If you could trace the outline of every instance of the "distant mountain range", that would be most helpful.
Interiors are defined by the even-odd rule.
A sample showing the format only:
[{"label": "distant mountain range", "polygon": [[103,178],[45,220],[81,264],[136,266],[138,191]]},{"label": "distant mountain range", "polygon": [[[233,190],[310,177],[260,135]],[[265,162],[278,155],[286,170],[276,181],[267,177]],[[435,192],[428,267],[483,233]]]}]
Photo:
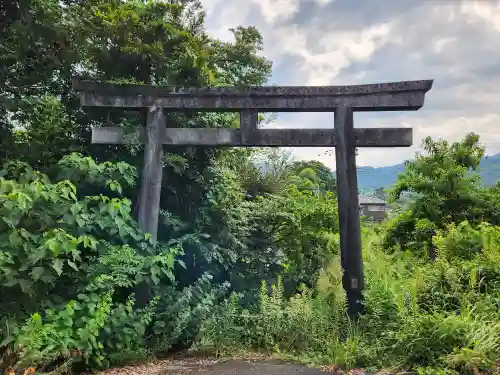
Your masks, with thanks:
[{"label": "distant mountain range", "polygon": [[[361,192],[370,192],[380,187],[389,188],[394,184],[397,179],[398,174],[404,170],[404,164],[398,164],[392,166],[373,168],[375,167],[361,167],[357,168],[358,178],[358,187]],[[488,157],[482,160],[480,174],[485,185],[495,185],[500,179],[500,153]]]}]

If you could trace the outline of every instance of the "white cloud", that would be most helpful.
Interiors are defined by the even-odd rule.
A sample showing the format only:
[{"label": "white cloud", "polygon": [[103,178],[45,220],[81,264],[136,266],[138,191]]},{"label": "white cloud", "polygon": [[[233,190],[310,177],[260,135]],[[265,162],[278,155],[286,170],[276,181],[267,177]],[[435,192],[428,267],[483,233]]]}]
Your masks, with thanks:
[{"label": "white cloud", "polygon": [[[343,70],[354,62],[365,61],[379,48],[385,44],[390,31],[390,25],[385,23],[376,25],[357,31],[335,32],[324,31],[322,36],[316,41],[317,46],[313,49],[309,44],[311,40],[310,30],[294,25],[287,25],[275,29],[271,37],[272,41],[265,49],[265,53],[271,58],[280,59],[284,56],[298,58],[300,67],[294,84],[311,85],[325,85],[332,84]],[[276,50],[276,46],[281,47]]]},{"label": "white cloud", "polygon": [[461,8],[462,12],[471,15],[475,15],[478,19],[474,20],[478,22],[485,21],[492,27],[500,33],[500,1],[492,1],[488,2],[484,1],[474,1],[470,0],[472,1],[463,2]]},{"label": "white cloud", "polygon": [[233,34],[228,30],[231,28],[236,28],[237,26],[246,24],[246,20],[252,8],[252,3],[243,0],[238,6],[226,6],[228,5],[226,0],[201,0],[206,13],[206,27],[211,36],[219,39],[228,41],[233,39]]},{"label": "white cloud", "polygon": [[[207,8],[207,29],[211,35],[228,36],[226,29],[240,25],[255,25],[264,36],[264,54],[275,63],[271,83],[287,85],[321,85],[352,84],[434,78],[434,85],[427,95],[425,106],[420,111],[383,114],[369,113],[355,115],[356,127],[393,126],[411,126],[414,130],[414,146],[409,148],[381,149],[359,149],[358,165],[391,165],[412,157],[419,149],[421,141],[425,136],[439,137],[452,141],[458,140],[471,130],[480,134],[489,154],[500,151],[500,39],[500,1],[469,0],[416,2],[412,0],[387,0],[381,8],[379,0],[365,0],[358,5],[350,0],[235,0],[230,2],[219,0],[201,0]],[[333,125],[332,114],[308,114],[280,114],[272,127],[328,127]],[[334,151],[330,149],[299,148],[293,151],[297,157],[318,159],[330,166],[334,166]]]},{"label": "white cloud", "polygon": [[258,4],[264,17],[267,22],[272,23],[277,21],[281,21],[285,20],[289,18],[298,11],[299,4],[300,0],[251,0],[255,3]]},{"label": "white cloud", "polygon": [[321,6],[325,6],[335,1],[336,0],[315,0],[316,3]]},{"label": "white cloud", "polygon": [[304,70],[309,72],[309,76],[303,84],[310,85],[325,85],[332,84],[339,75],[341,71],[353,63],[359,61],[366,61],[375,51],[386,43],[390,29],[390,25],[386,24],[380,24],[355,32],[347,32],[341,33],[331,32],[324,35],[318,42],[323,52],[316,54],[305,54],[305,61]]},{"label": "white cloud", "polygon": [[457,39],[454,37],[449,37],[447,38],[438,38],[434,40],[433,41],[433,51],[436,53],[441,53],[446,45],[456,41]]}]

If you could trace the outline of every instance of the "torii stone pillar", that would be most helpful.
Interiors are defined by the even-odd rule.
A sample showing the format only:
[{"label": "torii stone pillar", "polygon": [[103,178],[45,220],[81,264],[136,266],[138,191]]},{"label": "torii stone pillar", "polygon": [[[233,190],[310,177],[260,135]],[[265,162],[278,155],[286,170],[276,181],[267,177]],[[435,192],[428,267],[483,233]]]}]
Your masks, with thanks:
[{"label": "torii stone pillar", "polygon": [[[346,86],[304,87],[291,86],[275,87],[249,87],[245,88],[223,87],[189,88],[125,84],[111,84],[73,80],[73,89],[79,93],[82,106],[117,107],[132,109],[149,108],[147,126],[139,131],[139,138],[145,145],[144,168],[142,172],[139,223],[141,229],[152,234],[155,240],[157,232],[162,174],[162,145],[176,145],[214,147],[228,146],[291,147],[336,147],[336,166],[340,231],[341,261],[344,272],[343,285],[347,295],[349,316],[356,317],[363,311],[362,295],[364,284],[355,152],[356,147],[408,147],[412,145],[412,128],[353,128],[353,111],[390,111],[417,110],[423,106],[426,92],[431,89],[433,81],[429,80]],[[334,112],[334,129],[257,129],[257,117],[259,112]],[[166,128],[165,111],[180,111],[184,110],[241,112],[241,129],[211,128]],[[120,128],[93,128],[92,143],[111,144],[122,144],[131,142]]]}]

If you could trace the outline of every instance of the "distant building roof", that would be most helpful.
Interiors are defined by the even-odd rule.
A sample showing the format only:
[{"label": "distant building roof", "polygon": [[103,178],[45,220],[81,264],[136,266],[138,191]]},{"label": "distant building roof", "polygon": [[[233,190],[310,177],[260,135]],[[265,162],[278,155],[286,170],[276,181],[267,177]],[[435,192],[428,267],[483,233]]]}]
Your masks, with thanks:
[{"label": "distant building roof", "polygon": [[359,204],[386,204],[386,202],[385,201],[374,197],[362,195],[359,195]]}]

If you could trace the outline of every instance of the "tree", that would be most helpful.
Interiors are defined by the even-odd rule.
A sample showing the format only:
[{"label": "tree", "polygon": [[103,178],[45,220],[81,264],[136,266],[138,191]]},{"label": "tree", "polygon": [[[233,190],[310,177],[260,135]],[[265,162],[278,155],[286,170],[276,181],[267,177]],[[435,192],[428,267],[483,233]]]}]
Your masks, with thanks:
[{"label": "tree", "polygon": [[[262,38],[256,29],[239,27],[233,30],[234,41],[220,41],[209,38],[203,29],[204,15],[199,0],[159,2],[124,1],[110,0],[103,1],[85,0],[71,1],[31,0],[14,9],[5,33],[7,44],[1,45],[13,53],[2,56],[8,62],[1,65],[1,74],[6,78],[2,87],[2,98],[18,98],[2,107],[4,136],[1,140],[6,145],[0,149],[4,159],[18,159],[26,162],[42,172],[51,174],[50,170],[63,155],[75,151],[90,155],[100,161],[126,161],[140,170],[142,166],[141,148],[134,145],[130,147],[96,146],[89,144],[91,126],[112,125],[133,129],[144,126],[145,113],[116,111],[112,109],[80,108],[79,102],[71,91],[71,75],[76,74],[85,78],[116,82],[138,82],[152,84],[171,84],[185,86],[263,84],[270,73],[271,63],[260,55],[262,48]],[[181,230],[194,232],[200,220],[200,210],[208,190],[210,169],[227,150],[180,148],[166,153],[161,207],[167,218],[174,217],[184,223]],[[234,127],[238,119],[234,113],[177,113],[168,115],[169,127]],[[135,210],[137,190],[134,186],[125,188],[124,195],[131,200]],[[15,64],[29,63],[32,59],[41,64],[28,75],[29,66],[17,70]],[[168,223],[168,230],[160,230],[160,241],[169,241],[173,233]],[[37,42],[44,48],[35,48]]]},{"label": "tree", "polygon": [[488,197],[492,197],[493,191],[482,187],[479,176],[469,172],[477,170],[485,150],[479,143],[479,136],[470,133],[460,142],[456,142],[450,145],[445,141],[434,141],[429,137],[424,140],[423,144],[426,154],[418,155],[416,159],[405,163],[405,171],[400,174],[396,183],[390,192],[391,201],[398,200],[404,192],[414,194],[414,199],[409,205],[409,209],[390,221],[386,238],[386,246],[393,246],[397,244],[404,249],[408,248],[418,251],[422,248],[430,252],[433,233],[438,229],[442,230],[452,223],[457,224],[466,220],[473,224],[484,222],[499,223],[498,211],[495,207],[496,203],[487,203]]},{"label": "tree", "polygon": [[[301,161],[295,162],[292,168],[295,175],[300,175],[303,171],[308,169],[312,170],[315,174],[317,178],[317,182],[319,190],[323,192],[330,192],[336,194],[336,183],[333,171],[322,163],[318,161],[313,160],[309,161]],[[310,175],[310,171],[306,173]]]},{"label": "tree", "polygon": [[[0,163],[12,158],[19,158],[29,154],[18,150],[15,146],[20,142],[15,132],[23,129],[23,121],[22,117],[29,116],[31,103],[46,95],[52,95],[64,98],[69,91],[71,74],[73,73],[79,58],[78,48],[81,44],[78,34],[72,25],[59,1],[55,0],[17,0],[0,3],[0,26],[2,30],[2,41],[0,48]],[[54,145],[46,144],[46,150],[55,150]]]}]

